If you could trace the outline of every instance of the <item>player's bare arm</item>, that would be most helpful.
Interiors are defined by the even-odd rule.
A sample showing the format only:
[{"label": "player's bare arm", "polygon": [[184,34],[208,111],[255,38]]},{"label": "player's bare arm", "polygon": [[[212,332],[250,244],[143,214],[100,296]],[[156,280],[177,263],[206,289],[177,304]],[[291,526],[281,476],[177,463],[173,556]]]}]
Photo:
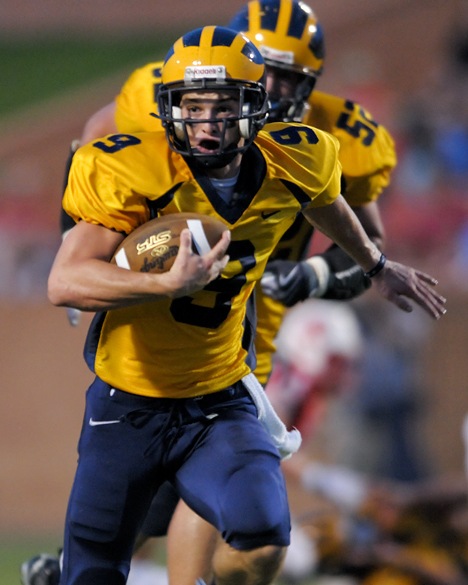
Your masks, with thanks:
[{"label": "player's bare arm", "polygon": [[380,213],[378,204],[375,200],[367,204],[357,207],[352,207],[353,210],[370,239],[380,248],[383,248],[385,240],[385,230]]},{"label": "player's bare arm", "polygon": [[[371,281],[360,267],[336,245],[333,245],[324,252],[299,262],[283,259],[277,259],[269,262],[262,278],[262,288],[266,295],[280,302],[287,307],[293,306],[298,302],[311,297],[338,300],[348,300],[356,297],[365,292],[371,285]],[[381,250],[385,240],[385,232],[378,206],[374,200],[367,204],[352,208],[369,238]]]},{"label": "player's bare arm", "polygon": [[90,141],[109,134],[119,132],[115,120],[115,113],[116,107],[115,102],[112,102],[107,104],[93,114],[87,121],[83,129],[82,135],[80,139],[80,144],[85,144]]},{"label": "player's bare arm", "polygon": [[385,261],[380,250],[368,237],[358,219],[341,195],[333,204],[323,207],[304,210],[305,217],[316,227],[333,240],[356,261],[373,280],[380,294],[385,298],[406,312],[411,312],[413,308],[409,298],[419,304],[430,316],[437,319],[446,313],[446,299],[432,288],[437,284],[437,280],[428,274],[397,262]]},{"label": "player's bare arm", "polygon": [[50,301],[56,306],[70,306],[86,311],[96,311],[107,310],[156,300],[163,297],[175,298],[198,290],[218,276],[229,260],[225,254],[229,243],[230,233],[225,232],[219,242],[205,256],[198,256],[191,251],[191,237],[189,232],[183,234],[178,255],[171,270],[163,274],[141,273],[123,269],[109,263],[116,248],[123,239],[123,235],[103,227],[81,221],[71,230],[59,249],[49,277],[48,294]]}]

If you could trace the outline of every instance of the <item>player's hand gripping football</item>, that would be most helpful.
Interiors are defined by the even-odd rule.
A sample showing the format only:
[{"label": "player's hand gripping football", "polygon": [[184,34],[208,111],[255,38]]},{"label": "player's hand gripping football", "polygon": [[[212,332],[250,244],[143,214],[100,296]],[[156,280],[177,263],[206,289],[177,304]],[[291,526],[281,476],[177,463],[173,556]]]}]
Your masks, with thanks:
[{"label": "player's hand gripping football", "polygon": [[178,252],[174,263],[170,270],[166,273],[172,280],[175,291],[173,295],[174,298],[187,295],[201,289],[207,284],[219,276],[229,261],[229,257],[226,252],[229,245],[231,236],[229,230],[224,231],[219,241],[213,246],[209,252],[203,255],[199,255],[193,252],[192,245],[192,237],[189,229],[183,229],[180,235],[180,243]]},{"label": "player's hand gripping football", "polygon": [[409,300],[411,299],[424,309],[433,318],[438,319],[446,313],[446,299],[435,291],[434,286],[438,284],[437,280],[428,274],[421,271],[393,261],[387,260],[383,269],[372,278],[373,284],[382,296],[406,312],[412,312],[413,307]]}]

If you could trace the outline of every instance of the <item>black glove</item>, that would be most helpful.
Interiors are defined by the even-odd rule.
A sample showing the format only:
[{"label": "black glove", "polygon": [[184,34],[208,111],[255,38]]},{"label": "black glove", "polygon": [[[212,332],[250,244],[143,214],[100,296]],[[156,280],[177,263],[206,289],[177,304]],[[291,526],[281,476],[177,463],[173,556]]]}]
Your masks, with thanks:
[{"label": "black glove", "polygon": [[261,281],[261,285],[266,295],[280,302],[287,307],[291,307],[298,302],[310,297],[311,293],[319,288],[319,279],[315,269],[306,262],[296,262],[285,260],[275,260],[268,263]]},{"label": "black glove", "polygon": [[[335,244],[332,244],[326,251],[318,256],[326,262],[330,269],[330,274],[326,289],[321,297],[326,299],[343,300],[349,300],[358,296],[367,290],[371,285],[371,279],[365,275],[364,271],[357,265],[354,260]],[[311,258],[309,261],[314,262]]]},{"label": "black glove", "polygon": [[336,272],[332,272],[327,261],[322,255],[311,257],[308,261],[295,262],[284,260],[276,260],[268,263],[261,281],[262,288],[266,295],[280,302],[288,308],[299,302],[311,297],[338,300],[348,300],[360,295],[371,286],[371,279],[367,277],[361,268],[355,264],[349,268]]},{"label": "black glove", "polygon": [[355,266],[339,272],[330,272],[328,285],[326,291],[321,297],[325,299],[344,300],[350,300],[360,295],[371,286],[371,280],[358,265],[353,265]]}]

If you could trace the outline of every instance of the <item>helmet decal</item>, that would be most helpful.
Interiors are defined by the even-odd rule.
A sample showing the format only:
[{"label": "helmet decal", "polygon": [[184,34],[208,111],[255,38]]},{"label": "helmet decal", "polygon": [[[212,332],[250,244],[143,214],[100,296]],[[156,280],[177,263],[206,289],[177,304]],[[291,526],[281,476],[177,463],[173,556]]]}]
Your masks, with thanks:
[{"label": "helmet decal", "polygon": [[279,0],[274,0],[267,2],[260,2],[261,20],[261,28],[268,30],[275,31],[277,27],[279,12],[280,8],[280,4]]},{"label": "helmet decal", "polygon": [[316,25],[316,31],[314,35],[311,39],[309,45],[310,50],[314,54],[317,59],[322,60],[325,58],[325,48],[323,30],[321,25],[318,22]]},{"label": "helmet decal", "polygon": [[302,36],[306,27],[308,18],[308,14],[303,8],[301,4],[296,2],[292,4],[292,12],[291,16],[290,23],[287,33],[290,36],[300,39]]}]

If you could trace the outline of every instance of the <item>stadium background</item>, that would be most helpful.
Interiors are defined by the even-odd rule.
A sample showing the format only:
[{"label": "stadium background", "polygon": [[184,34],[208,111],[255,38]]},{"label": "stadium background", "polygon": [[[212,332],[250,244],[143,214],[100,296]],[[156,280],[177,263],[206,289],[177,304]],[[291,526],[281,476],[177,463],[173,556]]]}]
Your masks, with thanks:
[{"label": "stadium background", "polygon": [[[185,31],[203,24],[224,23],[245,3],[240,0],[179,0],[172,2],[140,0],[0,0],[0,36],[2,93],[0,160],[0,351],[2,402],[0,418],[0,535],[4,551],[15,538],[59,538],[75,460],[75,447],[81,421],[85,387],[91,377],[80,357],[88,318],[76,329],[69,328],[64,311],[49,306],[45,296],[46,275],[58,244],[58,207],[69,141],[78,136],[87,116],[112,98],[134,67],[162,56],[172,40]],[[326,68],[318,88],[356,99],[369,108],[377,120],[387,125],[396,137],[400,161],[405,160],[409,140],[405,132],[405,105],[432,95],[436,111],[438,98],[432,91],[456,80],[459,55],[455,43],[468,29],[466,2],[460,0],[316,0],[312,3],[324,27],[327,49]],[[440,289],[449,297],[448,314],[439,324],[427,323],[420,369],[424,387],[424,408],[414,432],[424,445],[425,454],[435,474],[457,473],[463,471],[463,452],[459,430],[467,406],[468,287],[466,250],[461,249],[468,211],[466,181],[445,174],[415,196],[410,191],[414,183],[397,180],[382,202],[390,240],[389,254],[428,270],[440,278]],[[45,45],[57,49],[42,52]]]}]

